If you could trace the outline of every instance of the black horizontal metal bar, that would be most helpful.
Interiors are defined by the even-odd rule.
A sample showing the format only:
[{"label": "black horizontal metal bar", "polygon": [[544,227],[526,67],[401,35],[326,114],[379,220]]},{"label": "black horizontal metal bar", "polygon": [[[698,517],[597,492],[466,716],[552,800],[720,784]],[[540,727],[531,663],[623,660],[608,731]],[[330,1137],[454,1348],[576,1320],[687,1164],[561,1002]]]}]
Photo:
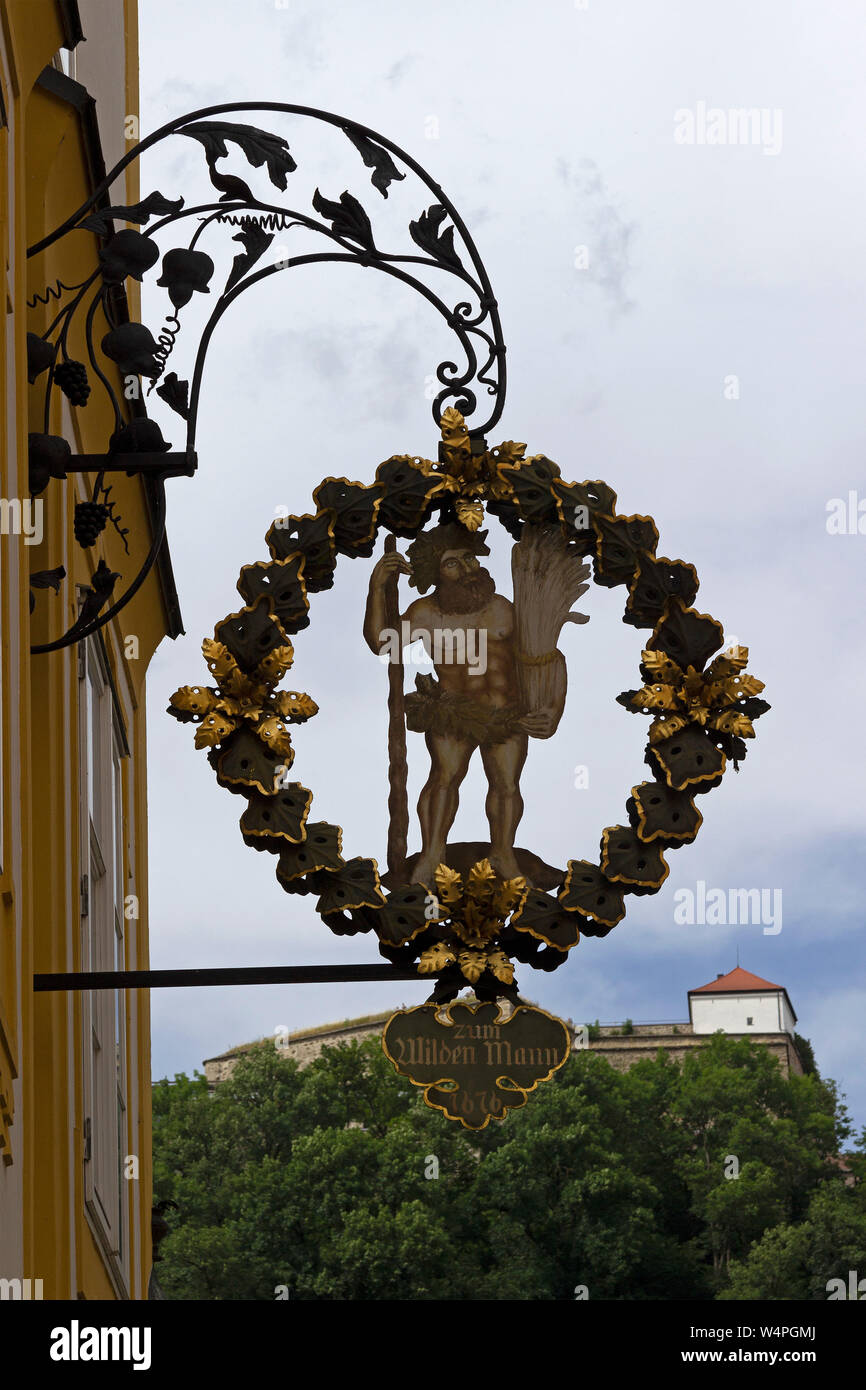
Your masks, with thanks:
[{"label": "black horizontal metal bar", "polygon": [[359,983],[390,980],[395,981],[422,980],[415,969],[376,963],[367,965],[323,966],[292,966],[101,972],[35,974],[33,978],[34,992],[79,991],[98,989],[182,987],[307,983]]},{"label": "black horizontal metal bar", "polygon": [[79,472],[94,472],[140,474],[162,474],[167,477],[180,476],[193,476],[197,468],[197,456],[195,451],[175,451],[171,452],[152,452],[101,454],[84,454],[72,455],[63,465],[67,474]]}]

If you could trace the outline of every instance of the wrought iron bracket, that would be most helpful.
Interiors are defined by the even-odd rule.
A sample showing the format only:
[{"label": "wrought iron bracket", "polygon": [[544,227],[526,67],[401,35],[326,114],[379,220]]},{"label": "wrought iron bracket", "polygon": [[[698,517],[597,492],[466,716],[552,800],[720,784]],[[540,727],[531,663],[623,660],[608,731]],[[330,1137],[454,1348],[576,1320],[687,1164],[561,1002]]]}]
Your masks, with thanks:
[{"label": "wrought iron bracket", "polygon": [[379,963],[370,965],[267,967],[230,968],[34,974],[33,992],[77,992],[96,989],[122,989],[249,985],[336,983],[360,983],[381,981],[410,980],[425,981],[415,969]]},{"label": "wrought iron bracket", "polygon": [[[488,275],[466,226],[439,184],[403,149],[369,128],[330,112],[280,102],[236,102],[203,108],[170,121],[131,149],[60,226],[27,250],[33,259],[67,235],[86,233],[93,239],[94,269],[81,283],[69,286],[58,279],[28,300],[29,307],[45,306],[55,316],[42,334],[28,334],[28,374],[32,385],[44,376],[43,434],[31,435],[31,486],[36,493],[72,472],[95,472],[92,500],[76,505],[76,539],[87,548],[110,520],[125,537],[103,481],[108,473],[155,477],[159,482],[153,543],[142,570],[119,601],[103,612],[95,610],[56,641],[31,648],[44,653],[78,642],[107,623],[130,600],[151,567],[164,537],[164,479],[194,473],[196,428],[205,361],[212,335],[225,312],[243,292],[285,270],[333,262],[375,269],[420,294],[454,334],[464,361],[441,361],[434,376],[440,387],[430,407],[437,425],[448,405],[461,411],[477,451],[502,414],[506,388],[505,350],[497,304]],[[374,230],[368,192],[361,188],[329,198],[317,187],[307,207],[274,200],[273,188],[286,194],[289,178],[300,167],[285,135],[227,118],[231,113],[262,113],[333,127],[350,151],[355,179],[370,180],[377,196],[387,200],[390,186],[404,182],[411,193],[408,239],[385,246],[397,233]],[[107,206],[109,189],[132,162],[174,135],[196,142],[209,183],[200,196],[170,198],[155,190],[135,205]],[[67,441],[49,433],[53,392],[59,388],[75,408],[84,409],[96,382],[109,398],[116,426],[106,453],[70,456]],[[157,337],[142,323],[129,322],[121,289],[128,277],[140,281],[159,266],[158,284],[170,302]],[[181,331],[180,312],[197,294],[210,294],[225,274],[204,329],[189,340],[192,360],[187,378],[165,369]],[[185,450],[171,453],[157,423],[143,412],[142,379],[186,424]],[[72,360],[68,350],[72,324],[80,325],[88,362]],[[125,386],[134,381],[132,419],[127,419],[117,388],[118,372]],[[95,573],[92,592],[103,591],[99,610],[108,602],[107,566]],[[276,234],[307,239],[307,247],[271,247]],[[492,400],[486,419],[475,419],[481,387]],[[185,245],[177,245],[177,231],[187,219],[195,226]],[[207,237],[213,251],[232,258],[223,270],[203,247]],[[168,244],[163,251],[157,238],[165,231]]]},{"label": "wrought iron bracket", "polygon": [[176,452],[144,454],[87,454],[73,455],[65,469],[65,475],[96,472],[105,473],[123,473],[127,476],[156,476],[164,478],[184,476],[191,477],[196,473],[198,464],[196,452],[180,451]]}]

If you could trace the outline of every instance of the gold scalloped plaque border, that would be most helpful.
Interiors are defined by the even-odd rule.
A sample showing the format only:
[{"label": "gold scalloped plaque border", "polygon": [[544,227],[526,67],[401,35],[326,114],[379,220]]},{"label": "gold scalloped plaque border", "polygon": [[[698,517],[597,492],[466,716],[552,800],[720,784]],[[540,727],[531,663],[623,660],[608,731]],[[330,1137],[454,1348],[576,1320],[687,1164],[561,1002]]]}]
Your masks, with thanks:
[{"label": "gold scalloped plaque border", "polygon": [[536,1006],[521,1004],[507,1017],[496,1002],[472,1004],[458,999],[440,1007],[432,1003],[398,1011],[389,1018],[382,1035],[383,1051],[397,1071],[423,1090],[425,1104],[470,1130],[484,1129],[492,1119],[504,1120],[509,1110],[524,1107],[530,1093],[556,1073],[568,1060],[573,1042],[566,1023]]}]

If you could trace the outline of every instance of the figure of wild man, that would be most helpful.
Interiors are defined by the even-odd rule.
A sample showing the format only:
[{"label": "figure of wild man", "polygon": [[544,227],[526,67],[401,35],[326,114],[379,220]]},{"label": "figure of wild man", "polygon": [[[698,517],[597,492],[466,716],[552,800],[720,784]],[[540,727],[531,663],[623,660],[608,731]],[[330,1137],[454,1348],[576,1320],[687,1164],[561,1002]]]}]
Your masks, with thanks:
[{"label": "figure of wild man", "polygon": [[[424,734],[430,758],[430,773],[417,804],[423,849],[413,872],[413,881],[431,884],[437,864],[445,862],[447,839],[458,809],[460,788],[475,750],[479,750],[488,787],[485,809],[490,829],[490,864],[505,879],[521,874],[514,850],[515,834],[523,812],[520,782],[530,737],[550,738],[561,717],[565,694],[564,660],[555,647],[537,656],[521,649],[514,604],[496,591],[494,579],[477,558],[490,553],[484,531],[472,531],[453,521],[424,531],[407,549],[408,561],[395,552],[385,554],[372,569],[363,634],[372,652],[400,660],[399,647],[419,639],[434,663],[435,677],[419,675],[415,691],[405,696],[406,728]],[[421,593],[400,617],[400,638],[388,628],[387,591],[403,573]],[[526,667],[544,667],[559,658],[561,679],[541,685],[526,681]],[[559,538],[546,536],[525,549],[542,579],[545,566],[540,559]],[[585,569],[568,556],[571,579],[584,577]],[[572,586],[571,598],[587,586]],[[586,621],[582,615],[570,615],[573,621]],[[555,633],[567,616],[561,613]]]}]

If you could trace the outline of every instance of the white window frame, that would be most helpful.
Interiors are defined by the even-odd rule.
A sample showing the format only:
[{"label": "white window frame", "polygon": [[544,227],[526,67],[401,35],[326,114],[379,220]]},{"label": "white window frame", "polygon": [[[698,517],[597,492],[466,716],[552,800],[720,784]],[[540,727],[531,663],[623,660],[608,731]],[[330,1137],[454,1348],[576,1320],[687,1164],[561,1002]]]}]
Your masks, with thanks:
[{"label": "white window frame", "polygon": [[[81,861],[82,884],[81,946],[83,971],[125,969],[125,927],[124,910],[126,809],[124,804],[122,763],[126,744],[102,644],[93,637],[80,645],[79,685]],[[100,990],[82,994],[83,1084],[85,1138],[84,1161],[84,1194],[86,1211],[112,1274],[124,1293],[129,1293],[130,1275],[126,1185],[123,1172],[126,1149],[128,1095],[125,992]]]}]

